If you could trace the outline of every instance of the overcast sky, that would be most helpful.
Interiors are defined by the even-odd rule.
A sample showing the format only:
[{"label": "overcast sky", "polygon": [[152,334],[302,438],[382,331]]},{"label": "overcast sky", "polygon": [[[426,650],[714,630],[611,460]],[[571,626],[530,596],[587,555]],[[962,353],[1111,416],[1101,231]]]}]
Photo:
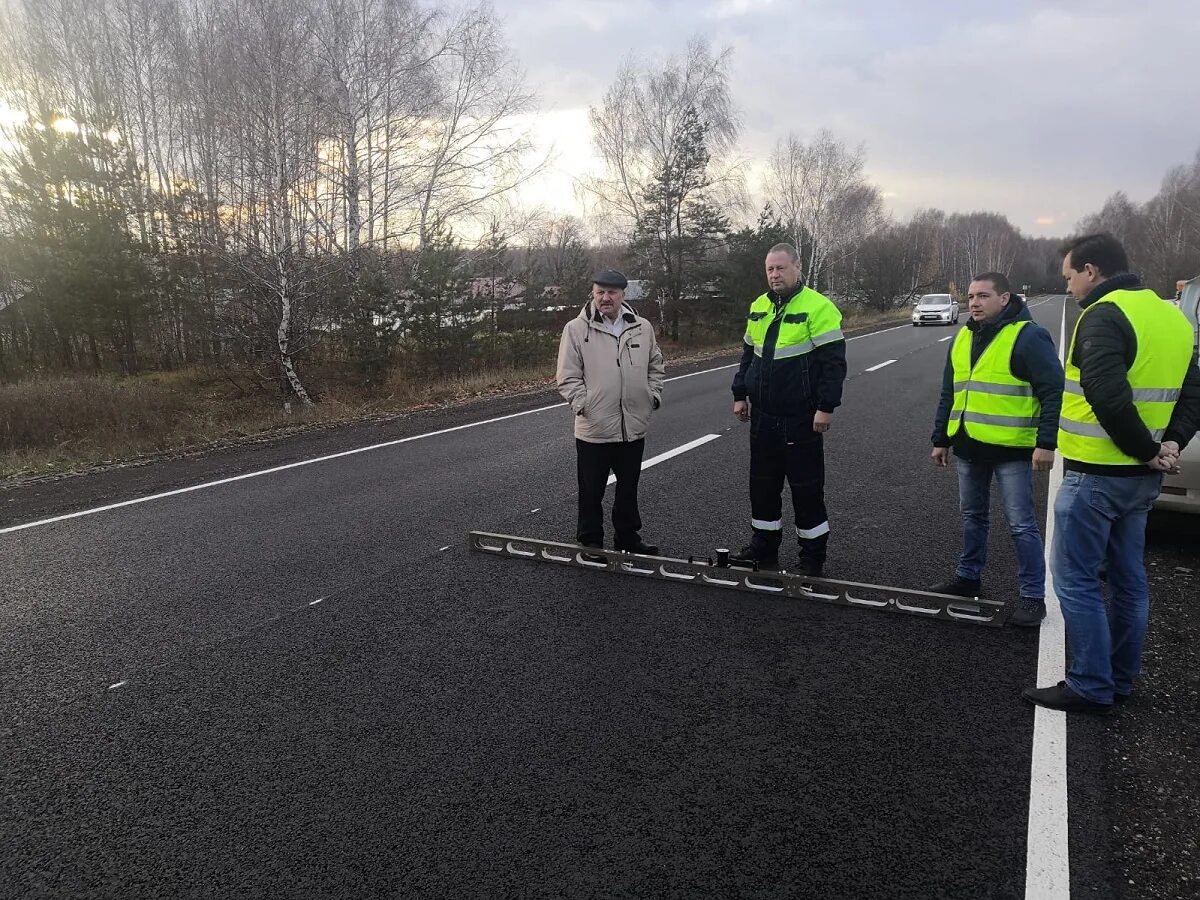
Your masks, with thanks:
[{"label": "overcast sky", "polygon": [[931,205],[951,212],[982,209],[1000,211],[1027,234],[1062,236],[1117,189],[1142,202],[1154,194],[1167,168],[1192,160],[1200,146],[1200,9],[1195,0],[1048,0],[1044,2],[947,0],[493,0],[514,49],[542,103],[534,134],[543,145],[553,141],[558,161],[530,196],[561,209],[572,210],[571,178],[592,165],[586,107],[599,103],[621,62],[631,55],[648,62],[682,50],[692,34],[707,36],[715,48],[733,47],[732,90],[744,123],[741,151],[762,163],[777,139],[791,130],[806,138],[825,126],[852,145],[865,142],[870,175],[886,194],[897,217]]}]

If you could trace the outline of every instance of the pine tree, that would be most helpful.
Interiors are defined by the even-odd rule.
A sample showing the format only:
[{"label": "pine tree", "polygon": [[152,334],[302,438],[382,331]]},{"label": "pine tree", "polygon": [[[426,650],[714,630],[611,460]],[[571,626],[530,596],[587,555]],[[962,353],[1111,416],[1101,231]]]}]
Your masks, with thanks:
[{"label": "pine tree", "polygon": [[700,119],[694,107],[689,107],[673,140],[671,156],[645,193],[642,213],[638,219],[631,249],[646,266],[660,303],[660,319],[669,320],[671,340],[678,340],[680,317],[684,300],[701,296],[713,274],[710,264],[713,252],[730,226],[727,219],[710,200],[712,182],[707,171],[710,158],[706,145],[707,126]]}]

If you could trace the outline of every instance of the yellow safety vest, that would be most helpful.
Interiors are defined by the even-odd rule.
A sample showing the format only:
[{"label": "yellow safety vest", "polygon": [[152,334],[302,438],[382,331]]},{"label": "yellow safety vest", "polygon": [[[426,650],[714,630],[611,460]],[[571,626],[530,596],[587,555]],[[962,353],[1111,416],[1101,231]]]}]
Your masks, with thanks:
[{"label": "yellow safety vest", "polygon": [[1075,340],[1085,316],[1103,303],[1115,304],[1127,317],[1136,335],[1137,349],[1135,360],[1127,375],[1138,415],[1156,441],[1161,441],[1178,399],[1193,354],[1193,336],[1191,326],[1182,312],[1150,290],[1114,290],[1087,308],[1077,320],[1065,369],[1066,377],[1057,446],[1064,457],[1079,462],[1106,465],[1135,465],[1143,462],[1122,452],[1100,424],[1080,385],[1080,370],[1074,362]]},{"label": "yellow safety vest", "polygon": [[[774,359],[794,358],[809,353],[818,347],[844,338],[841,328],[842,316],[836,306],[822,294],[806,286],[792,297],[779,313],[782,317],[775,344]],[[768,294],[763,294],[751,304],[744,341],[753,347],[756,355],[762,357],[767,333],[777,314],[775,304]]]},{"label": "yellow safety vest", "polygon": [[1041,408],[1030,383],[1016,378],[1011,372],[1012,354],[1019,334],[1028,321],[1016,321],[1003,326],[980,355],[974,366],[971,365],[972,332],[966,327],[961,328],[951,349],[954,384],[954,394],[947,434],[953,438],[966,423],[971,438],[984,443],[1015,448],[1035,448]]}]

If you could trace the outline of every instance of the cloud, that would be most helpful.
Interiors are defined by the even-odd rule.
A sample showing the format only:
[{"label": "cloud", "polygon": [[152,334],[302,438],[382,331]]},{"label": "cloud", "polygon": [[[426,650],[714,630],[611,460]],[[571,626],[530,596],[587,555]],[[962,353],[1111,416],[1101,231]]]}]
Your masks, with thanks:
[{"label": "cloud", "polygon": [[677,0],[587,0],[575,5],[529,0],[496,0],[497,9],[509,18],[509,39],[550,110],[582,109],[599,102],[623,59],[649,61],[680,51],[696,29],[734,50],[733,92],[746,124],[741,148],[760,168],[775,142],[792,130],[805,138],[825,126],[852,145],[865,142],[871,171],[899,214],[935,204],[951,212],[994,208],[1031,233],[1054,233],[1099,207],[1110,193],[1125,189],[1136,201],[1151,197],[1168,168],[1191,159],[1200,145],[1200,88],[1188,70],[1186,50],[1200,45],[1200,21],[1190,0],[1143,0],[1136,5],[1114,0],[991,3],[914,0],[902,6],[879,0],[847,5],[828,0],[713,0],[700,7]]},{"label": "cloud", "polygon": [[719,0],[707,7],[703,13],[704,17],[710,19],[723,20],[735,18],[763,11],[775,5],[776,0]]}]

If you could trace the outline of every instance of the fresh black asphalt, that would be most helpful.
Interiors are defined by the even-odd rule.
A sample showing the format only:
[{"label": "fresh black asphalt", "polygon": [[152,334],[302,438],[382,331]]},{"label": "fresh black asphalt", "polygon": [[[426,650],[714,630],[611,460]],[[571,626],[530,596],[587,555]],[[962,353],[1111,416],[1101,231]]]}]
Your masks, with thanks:
[{"label": "fresh black asphalt", "polygon": [[[561,407],[108,512],[0,535],[0,896],[502,896],[1023,897],[1033,712],[1017,699],[1036,671],[1037,633],[935,622],[479,556],[465,547],[470,528],[569,540],[574,524],[574,461],[569,410]],[[955,474],[928,463],[928,434],[949,330],[900,328],[852,341],[845,402],[827,442],[828,496],[834,530],[830,576],[922,587],[951,573],[959,539]],[[681,556],[739,544],[748,536],[747,429],[731,418],[728,369],[671,381],[647,443],[647,458],[712,432],[722,437],[643,472],[644,537]],[[347,431],[332,431],[189,459],[0,492],[0,527],[346,449]],[[1072,884],[1079,896],[1128,896],[1110,835],[1125,806],[1106,758],[1115,725],[1072,724],[1072,813]],[[450,414],[389,423],[352,432],[360,446],[542,406],[548,398],[535,394]],[[997,508],[986,585],[1000,597],[1015,589],[1014,557]],[[1034,310],[1057,338],[1061,306],[1056,300]],[[1177,599],[1195,588],[1178,578],[1155,587]]]}]

